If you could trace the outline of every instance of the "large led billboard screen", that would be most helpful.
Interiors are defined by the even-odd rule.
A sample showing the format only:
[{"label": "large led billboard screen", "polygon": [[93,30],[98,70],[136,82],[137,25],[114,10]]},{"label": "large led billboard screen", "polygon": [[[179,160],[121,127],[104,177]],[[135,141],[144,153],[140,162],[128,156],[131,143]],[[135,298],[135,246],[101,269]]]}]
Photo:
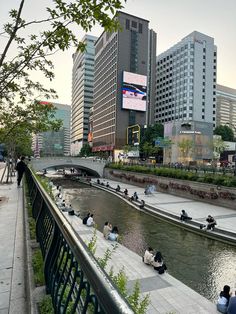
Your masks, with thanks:
[{"label": "large led billboard screen", "polygon": [[122,108],[125,109],[140,111],[146,111],[147,95],[147,76],[129,72],[124,71],[123,74],[122,96]]}]

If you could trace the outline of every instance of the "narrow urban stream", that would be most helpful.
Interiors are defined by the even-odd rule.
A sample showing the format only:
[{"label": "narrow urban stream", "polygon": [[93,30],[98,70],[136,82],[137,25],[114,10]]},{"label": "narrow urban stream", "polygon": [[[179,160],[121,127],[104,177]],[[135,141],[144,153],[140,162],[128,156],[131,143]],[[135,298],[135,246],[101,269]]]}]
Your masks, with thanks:
[{"label": "narrow urban stream", "polygon": [[[75,210],[79,211],[82,218],[89,212],[94,213],[94,219],[98,227],[98,230],[102,231],[104,223],[107,220],[118,227],[121,238],[121,243],[131,250],[142,256],[146,247],[150,246],[162,252],[170,274],[210,300],[215,301],[224,284],[230,285],[232,290],[236,290],[236,247],[206,238],[192,233],[162,221],[147,214],[138,211],[117,197],[107,192],[75,182],[62,180],[58,181],[52,180],[56,183],[62,185],[63,189]],[[140,263],[142,262],[140,256]]]}]

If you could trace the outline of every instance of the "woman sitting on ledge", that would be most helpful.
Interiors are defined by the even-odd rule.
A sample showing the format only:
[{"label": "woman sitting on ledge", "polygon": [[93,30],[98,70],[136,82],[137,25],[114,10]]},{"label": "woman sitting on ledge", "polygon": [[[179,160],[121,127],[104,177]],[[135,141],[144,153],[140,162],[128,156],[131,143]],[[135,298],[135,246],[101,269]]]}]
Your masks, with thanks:
[{"label": "woman sitting on ledge", "polygon": [[112,241],[117,241],[119,235],[118,234],[118,229],[115,225],[110,233],[109,232],[108,239]]},{"label": "woman sitting on ledge", "polygon": [[159,274],[163,274],[167,268],[163,261],[163,258],[161,252],[158,251],[155,256],[153,261],[152,264],[155,270],[157,270]]}]

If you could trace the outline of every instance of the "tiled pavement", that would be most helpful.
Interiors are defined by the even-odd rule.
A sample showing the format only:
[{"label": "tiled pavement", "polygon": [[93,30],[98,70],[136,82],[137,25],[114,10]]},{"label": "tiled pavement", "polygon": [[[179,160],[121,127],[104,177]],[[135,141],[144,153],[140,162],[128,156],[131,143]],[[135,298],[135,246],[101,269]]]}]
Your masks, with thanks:
[{"label": "tiled pavement", "polygon": [[[145,203],[152,206],[171,213],[179,215],[182,209],[186,210],[189,215],[195,220],[201,222],[205,221],[206,217],[210,214],[216,218],[217,222],[217,227],[236,233],[236,201],[235,204],[235,210],[198,201],[172,195],[163,193],[158,191],[153,193],[150,195],[145,195],[143,188],[132,185],[110,180],[104,179],[105,185],[108,181],[111,188],[116,188],[118,183],[120,185],[122,192],[126,187],[131,197],[136,190],[140,200],[143,199]],[[93,181],[96,182],[96,180]]]},{"label": "tiled pavement", "polygon": [[[3,185],[0,186],[0,196],[2,200],[0,202],[0,314],[13,313],[27,313],[25,301],[25,287],[24,250],[23,245],[24,241],[23,228],[23,212],[22,189],[17,189],[14,177],[13,184]],[[140,280],[141,288],[143,294],[149,293],[151,300],[148,313],[180,313],[184,314],[199,313],[217,313],[215,305],[198,294],[171,276],[167,273],[160,276],[150,267],[142,263],[138,255],[124,247],[119,245],[108,266],[114,265],[114,269],[118,270],[124,266],[129,279],[129,286],[133,285],[136,279]],[[135,190],[141,199],[144,199],[146,203],[175,213],[179,213],[181,209],[185,209],[195,219],[201,221],[205,219],[206,215],[211,214],[217,218],[218,225],[223,228],[227,229],[236,233],[236,212],[233,210],[191,200],[162,193],[157,192],[151,195],[145,196],[142,188],[120,183],[121,189],[127,188],[131,196]],[[90,241],[92,230],[83,225],[78,217],[65,215],[71,220],[72,225],[84,241]],[[102,256],[107,247],[111,246],[111,242],[105,240],[98,231],[98,236],[97,255]],[[109,181],[111,186],[116,187],[119,182]]]},{"label": "tiled pavement", "polygon": [[[197,293],[167,273],[160,275],[150,266],[144,264],[139,256],[118,243],[118,247],[112,255],[111,259],[108,264],[106,269],[108,273],[112,265],[115,272],[123,268],[128,277],[128,288],[131,288],[134,284],[136,280],[139,280],[141,289],[142,295],[150,294],[151,303],[149,306],[147,314],[167,314],[171,313],[180,314],[208,314],[218,313],[214,304]],[[93,228],[90,228],[82,224],[81,219],[76,216],[70,216],[66,213],[64,213],[65,216],[71,224],[74,229],[80,236],[85,243],[88,243],[93,234]],[[114,242],[105,240],[102,234],[97,230],[97,240],[96,257],[102,257],[107,248],[111,248]]]},{"label": "tiled pavement", "polygon": [[[26,304],[25,281],[24,254],[24,241],[23,218],[23,211],[22,188],[17,188],[16,183],[14,183],[15,178],[13,178],[13,184],[1,184],[0,189],[0,195],[1,199],[0,204],[0,314],[6,314],[8,313],[12,314],[27,313],[25,305]],[[1,174],[1,169],[0,170],[0,176]]]}]

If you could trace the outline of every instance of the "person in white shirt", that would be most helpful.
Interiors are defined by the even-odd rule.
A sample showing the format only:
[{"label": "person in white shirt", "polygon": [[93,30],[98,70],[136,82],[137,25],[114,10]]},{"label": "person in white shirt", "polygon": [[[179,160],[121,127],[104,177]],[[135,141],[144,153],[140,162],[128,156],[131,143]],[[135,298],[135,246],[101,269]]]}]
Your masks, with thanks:
[{"label": "person in white shirt", "polygon": [[90,227],[94,225],[93,215],[92,213],[88,219],[87,220],[87,224],[86,222],[87,226],[89,226]]},{"label": "person in white shirt", "polygon": [[153,249],[150,247],[147,249],[146,250],[144,254],[143,260],[145,264],[151,265],[154,259]]},{"label": "person in white shirt", "polygon": [[103,232],[104,238],[107,240],[111,231],[112,231],[112,225],[108,223],[110,222],[106,221],[104,225]]}]

